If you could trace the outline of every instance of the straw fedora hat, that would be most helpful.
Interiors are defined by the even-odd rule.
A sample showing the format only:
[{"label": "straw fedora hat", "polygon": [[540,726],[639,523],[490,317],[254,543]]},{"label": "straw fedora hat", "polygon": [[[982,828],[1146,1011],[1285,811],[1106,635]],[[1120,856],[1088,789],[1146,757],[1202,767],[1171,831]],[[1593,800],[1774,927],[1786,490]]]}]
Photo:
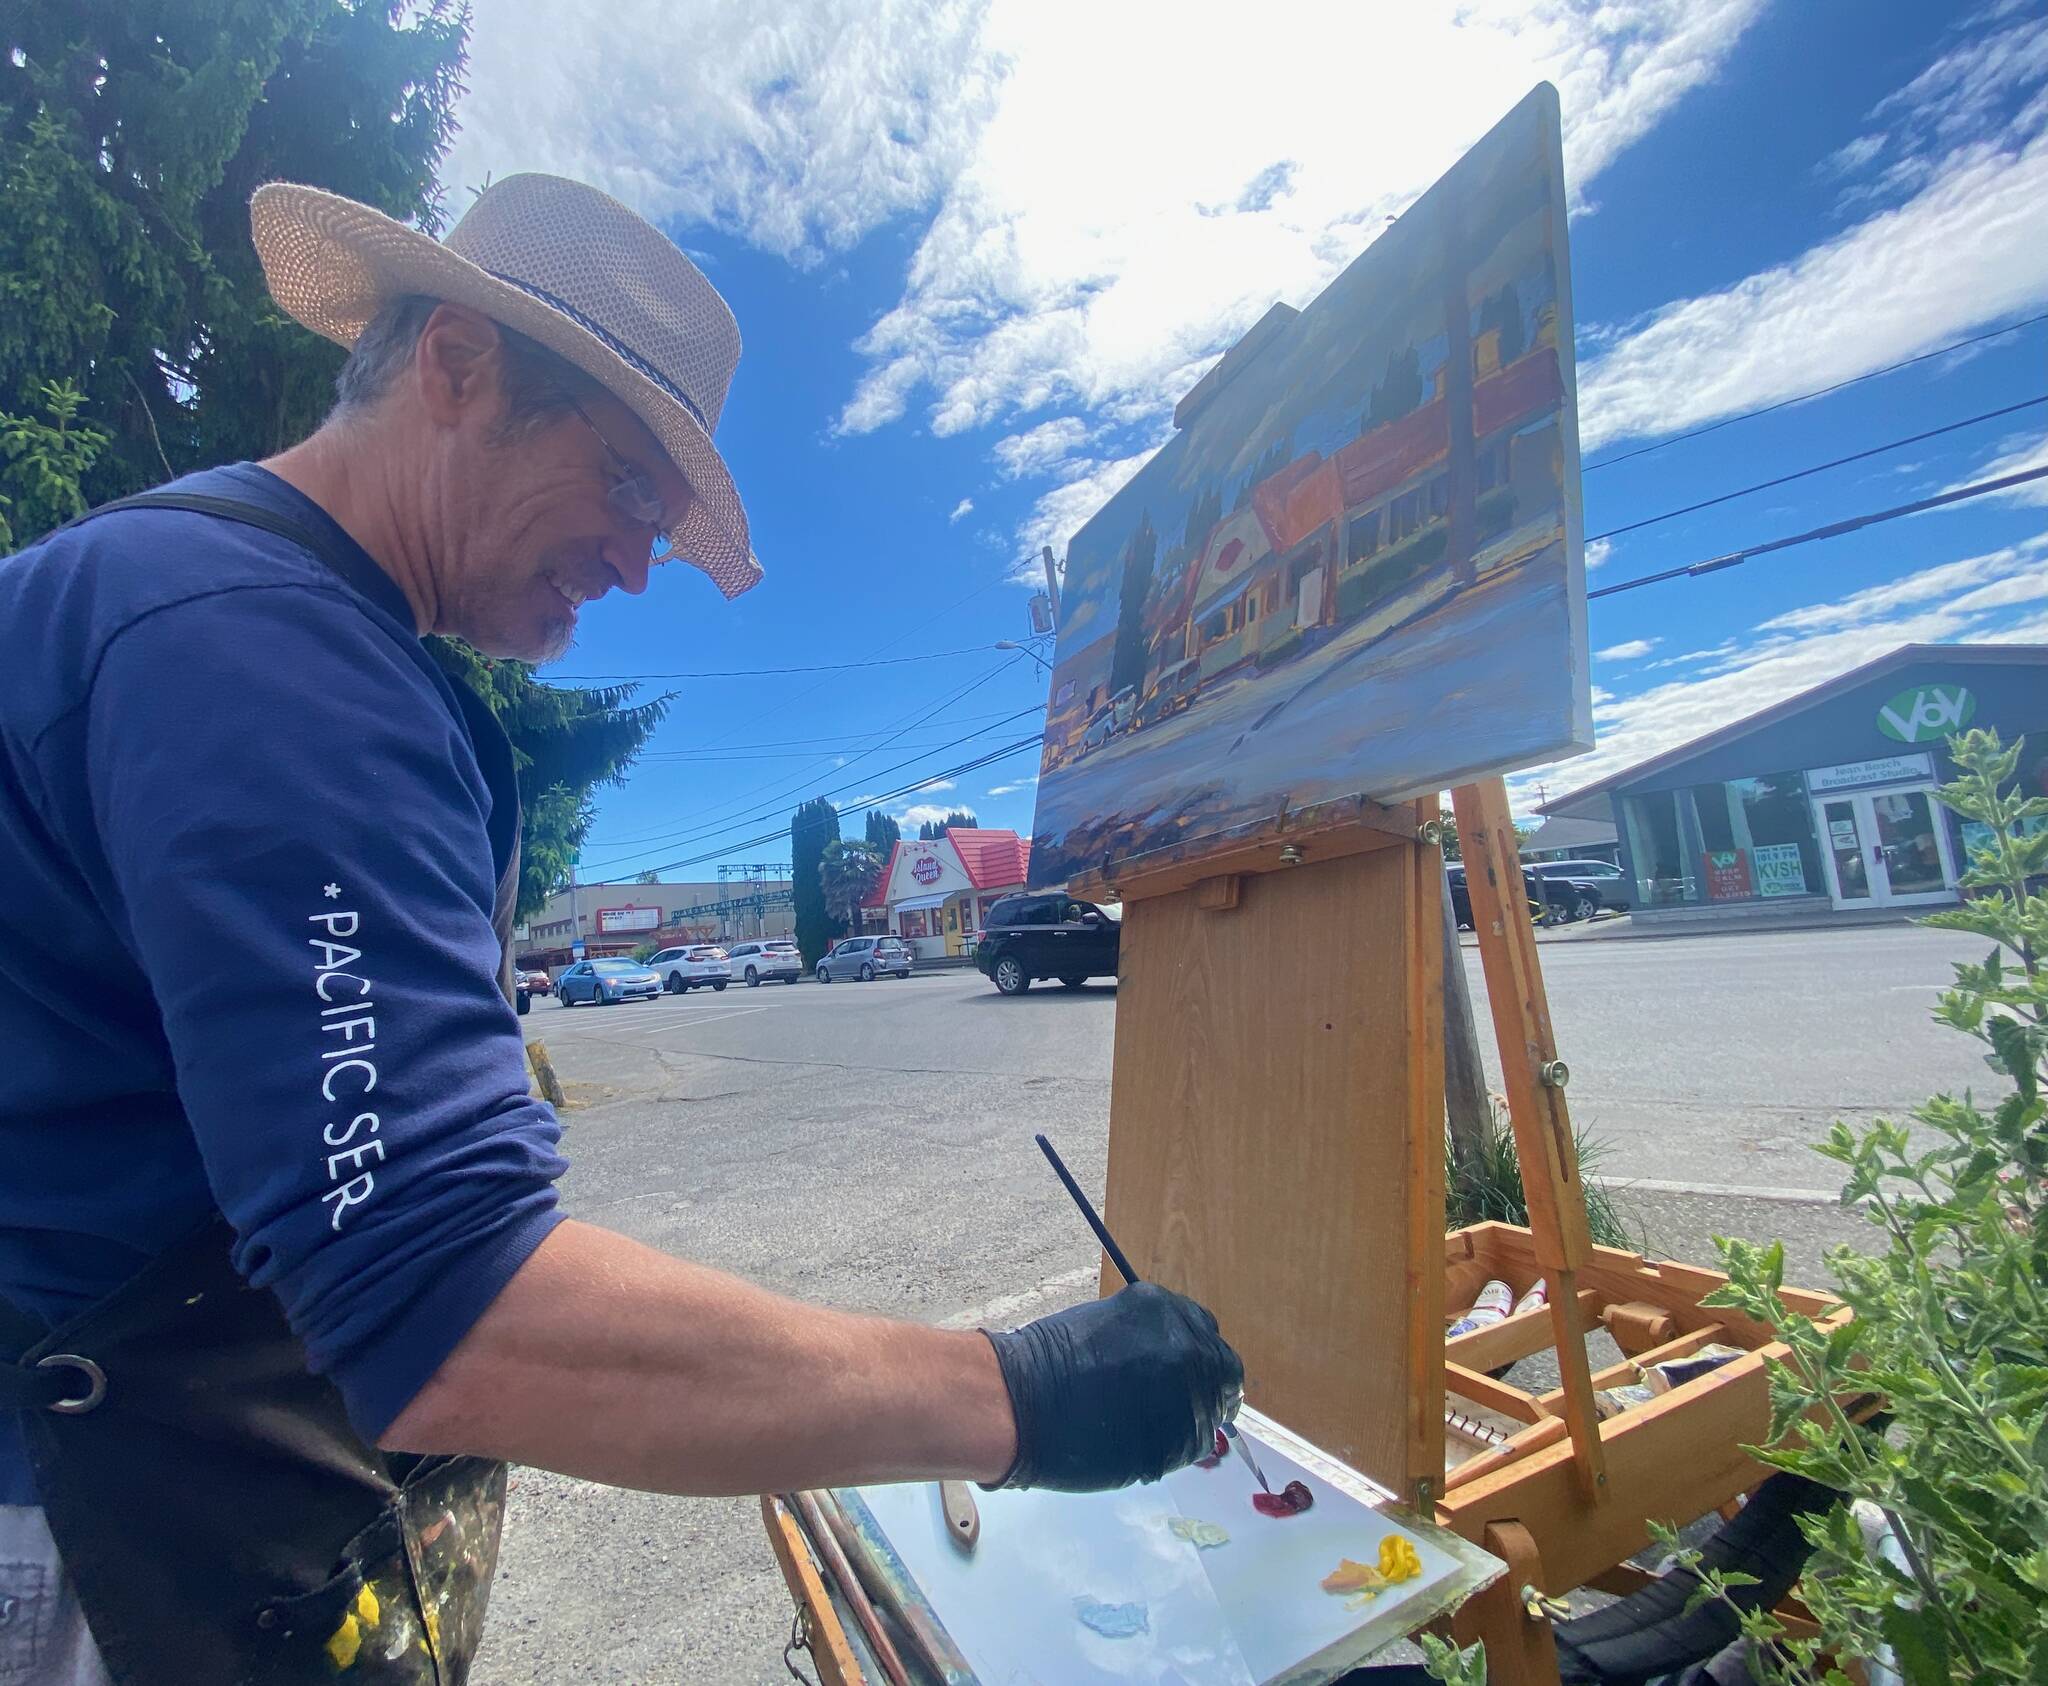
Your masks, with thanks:
[{"label": "straw fedora hat", "polygon": [[693,490],[685,512],[666,535],[676,555],[703,570],[729,599],[757,584],[763,572],[751,553],[748,520],[729,471],[712,440],[741,348],[737,323],[718,291],[672,241],[621,203],[582,183],[544,174],[514,174],[486,187],[443,243],[354,201],[299,184],[273,183],[257,189],[251,200],[251,236],[277,304],[304,326],[347,348],[381,306],[398,295],[417,294],[469,306],[557,353],[601,383],[644,421]]}]

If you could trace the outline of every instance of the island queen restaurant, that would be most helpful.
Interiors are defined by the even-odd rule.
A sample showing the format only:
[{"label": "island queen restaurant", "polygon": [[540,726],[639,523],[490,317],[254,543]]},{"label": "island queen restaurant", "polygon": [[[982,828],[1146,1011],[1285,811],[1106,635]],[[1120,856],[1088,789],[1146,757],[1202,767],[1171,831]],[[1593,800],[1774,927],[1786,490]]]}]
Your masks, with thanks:
[{"label": "island queen restaurant", "polygon": [[1011,830],[956,829],[935,840],[900,840],[895,844],[877,886],[862,905],[862,930],[905,937],[920,961],[970,954],[993,903],[1024,888],[1031,844]]},{"label": "island queen restaurant", "polygon": [[1988,841],[1983,826],[1961,820],[1936,800],[1936,787],[1955,778],[1947,740],[1965,728],[1995,728],[2004,743],[2026,740],[2016,773],[2023,794],[2048,797],[2048,645],[1908,645],[1545,805],[1544,815],[1612,822],[1618,832],[1623,873],[1638,927],[1676,930],[1850,919],[1897,910],[1901,916],[1956,902],[1971,852]]}]

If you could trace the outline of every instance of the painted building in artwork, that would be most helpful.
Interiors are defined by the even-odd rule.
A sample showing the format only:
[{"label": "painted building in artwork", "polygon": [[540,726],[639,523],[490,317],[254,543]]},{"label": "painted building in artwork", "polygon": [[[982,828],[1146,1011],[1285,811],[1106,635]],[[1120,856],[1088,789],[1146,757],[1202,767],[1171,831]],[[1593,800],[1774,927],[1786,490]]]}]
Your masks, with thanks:
[{"label": "painted building in artwork", "polygon": [[1631,885],[1636,925],[1667,930],[1754,925],[1954,904],[1959,897],[1959,875],[1987,833],[1939,805],[1934,788],[1955,776],[1945,739],[1965,727],[1994,727],[2005,741],[2026,740],[2017,771],[2021,795],[2048,797],[2048,645],[1910,645],[1542,806],[1544,815],[1611,822],[1619,832],[1620,864]]},{"label": "painted building in artwork", "polygon": [[1000,897],[1024,890],[1031,844],[1009,829],[955,829],[934,840],[902,839],[896,843],[876,887],[862,905],[863,930],[896,934],[908,940],[919,959],[965,955],[985,925],[987,911]]}]

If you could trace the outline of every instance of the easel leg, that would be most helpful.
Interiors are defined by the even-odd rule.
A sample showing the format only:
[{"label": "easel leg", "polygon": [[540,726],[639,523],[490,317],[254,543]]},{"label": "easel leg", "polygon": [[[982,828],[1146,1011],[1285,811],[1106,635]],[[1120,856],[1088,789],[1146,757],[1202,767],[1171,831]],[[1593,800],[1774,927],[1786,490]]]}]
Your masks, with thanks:
[{"label": "easel leg", "polygon": [[1596,1503],[1607,1499],[1605,1464],[1577,1304],[1577,1270],[1590,1256],[1591,1244],[1575,1147],[1542,979],[1529,920],[1520,858],[1503,782],[1495,777],[1453,792],[1474,923],[1477,930],[1534,1242],[1546,1275],[1568,1426],[1584,1491]]},{"label": "easel leg", "polygon": [[1520,1522],[1504,1521],[1487,1525],[1481,1545],[1508,1565],[1504,1576],[1468,1601],[1451,1619],[1453,1639],[1461,1646],[1485,1642],[1489,1686],[1558,1686],[1559,1670],[1555,1643],[1548,1620],[1530,1617],[1523,1603],[1522,1588],[1541,1585],[1541,1563],[1533,1537]]}]

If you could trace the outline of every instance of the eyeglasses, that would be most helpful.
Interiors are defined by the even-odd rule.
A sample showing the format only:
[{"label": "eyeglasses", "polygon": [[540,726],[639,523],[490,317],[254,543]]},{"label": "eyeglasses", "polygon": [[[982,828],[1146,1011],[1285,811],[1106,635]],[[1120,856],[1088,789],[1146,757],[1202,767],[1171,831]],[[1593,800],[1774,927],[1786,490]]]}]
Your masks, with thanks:
[{"label": "eyeglasses", "polygon": [[577,403],[571,402],[571,408],[598,441],[611,461],[615,477],[606,494],[608,506],[623,523],[654,528],[656,534],[653,549],[657,561],[664,558],[668,545],[666,536],[670,522],[665,502],[649,473],[622,456]]}]

